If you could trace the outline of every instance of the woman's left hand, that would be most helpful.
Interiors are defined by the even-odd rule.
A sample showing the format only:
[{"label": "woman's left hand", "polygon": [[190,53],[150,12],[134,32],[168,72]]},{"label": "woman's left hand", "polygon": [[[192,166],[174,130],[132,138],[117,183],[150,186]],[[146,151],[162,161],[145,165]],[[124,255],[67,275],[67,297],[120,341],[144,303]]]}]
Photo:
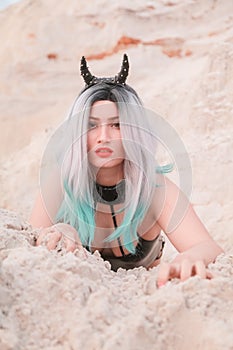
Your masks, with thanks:
[{"label": "woman's left hand", "polygon": [[199,260],[194,262],[189,260],[190,259],[184,259],[180,261],[176,261],[176,259],[171,263],[161,263],[159,269],[157,279],[157,286],[160,287],[166,284],[167,281],[173,279],[173,278],[177,278],[183,281],[187,279],[192,276],[197,275],[204,279],[209,279],[213,278],[213,275],[208,270],[205,265],[203,261]]}]

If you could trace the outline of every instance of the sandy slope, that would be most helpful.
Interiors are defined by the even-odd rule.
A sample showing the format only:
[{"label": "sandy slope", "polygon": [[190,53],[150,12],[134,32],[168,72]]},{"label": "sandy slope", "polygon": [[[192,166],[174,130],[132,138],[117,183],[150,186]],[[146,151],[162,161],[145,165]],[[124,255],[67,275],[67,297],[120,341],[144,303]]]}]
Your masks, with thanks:
[{"label": "sandy slope", "polygon": [[[121,349],[124,343],[126,349],[233,349],[232,328],[232,225],[233,219],[232,208],[233,188],[232,184],[233,108],[232,98],[233,84],[233,2],[227,1],[129,1],[108,2],[103,0],[88,3],[69,0],[69,7],[66,1],[44,0],[33,1],[24,0],[18,4],[0,12],[1,29],[0,34],[0,207],[14,211],[27,220],[38,186],[38,175],[41,156],[50,136],[63,119],[70,105],[82,85],[78,70],[79,60],[84,53],[89,60],[89,65],[97,76],[114,75],[119,69],[122,53],[127,52],[130,58],[131,68],[129,81],[140,94],[146,106],[160,114],[177,132],[184,143],[191,160],[193,176],[192,202],[212,235],[228,253],[210,268],[219,276],[210,281],[201,281],[197,278],[193,278],[184,283],[171,282],[159,291],[155,286],[156,268],[149,272],[143,270],[111,272],[98,256],[79,257],[79,255],[50,253],[43,248],[36,248],[30,245],[33,241],[28,224],[9,212],[2,210],[0,244],[1,249],[0,290],[1,313],[0,318],[0,349]],[[170,259],[171,253],[168,247],[164,257]]]},{"label": "sandy slope", "polygon": [[122,348],[135,350],[148,349],[205,349],[216,350],[233,348],[232,328],[233,324],[232,316],[233,308],[232,292],[233,288],[232,274],[233,250],[226,255],[220,256],[215,264],[209,266],[216,278],[210,280],[204,280],[194,277],[182,283],[175,280],[158,290],[155,283],[157,268],[147,271],[143,268],[126,271],[120,268],[116,274],[109,269],[109,263],[102,260],[98,254],[84,256],[77,251],[73,254],[62,252],[49,252],[45,247],[33,247],[33,239],[35,235],[27,224],[12,213],[2,210],[0,214],[1,219],[0,254],[1,261],[0,280],[0,346],[1,350],[10,349],[55,349],[122,349]]}]

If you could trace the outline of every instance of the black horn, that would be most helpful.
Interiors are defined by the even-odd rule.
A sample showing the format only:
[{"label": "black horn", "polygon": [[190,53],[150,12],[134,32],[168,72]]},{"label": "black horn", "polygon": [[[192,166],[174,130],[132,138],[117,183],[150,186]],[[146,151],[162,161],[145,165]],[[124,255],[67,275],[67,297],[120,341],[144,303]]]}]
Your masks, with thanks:
[{"label": "black horn", "polygon": [[116,83],[124,84],[127,78],[129,70],[129,67],[128,56],[125,54],[124,53],[123,60],[120,72],[116,75],[115,79]]},{"label": "black horn", "polygon": [[87,85],[90,85],[93,80],[94,80],[95,76],[92,75],[89,70],[87,66],[87,64],[86,60],[84,56],[82,56],[81,61],[81,67],[80,65],[81,74],[83,77],[83,78]]},{"label": "black horn", "polygon": [[119,73],[114,77],[97,77],[92,75],[87,66],[87,64],[86,60],[84,56],[82,56],[81,61],[81,68],[80,66],[81,74],[86,84],[86,88],[87,88],[98,83],[117,84],[123,84],[124,86],[127,76],[128,76],[129,68],[128,56],[124,53],[121,69]]}]

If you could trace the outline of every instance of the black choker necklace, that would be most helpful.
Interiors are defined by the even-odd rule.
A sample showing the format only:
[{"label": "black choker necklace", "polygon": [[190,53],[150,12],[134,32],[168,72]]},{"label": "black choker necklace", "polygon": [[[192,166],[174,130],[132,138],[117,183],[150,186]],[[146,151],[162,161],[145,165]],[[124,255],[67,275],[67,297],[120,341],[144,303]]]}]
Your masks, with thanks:
[{"label": "black choker necklace", "polygon": [[125,181],[124,179],[115,185],[111,186],[104,186],[97,183],[95,183],[94,188],[94,197],[95,201],[108,204],[116,204],[123,203],[125,199]]}]

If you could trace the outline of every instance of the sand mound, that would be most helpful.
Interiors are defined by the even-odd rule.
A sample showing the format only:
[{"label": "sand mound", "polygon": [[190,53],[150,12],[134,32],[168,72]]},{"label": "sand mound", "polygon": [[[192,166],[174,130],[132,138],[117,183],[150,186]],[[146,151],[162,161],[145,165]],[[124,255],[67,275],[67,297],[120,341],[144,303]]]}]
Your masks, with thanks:
[{"label": "sand mound", "polygon": [[0,326],[0,350],[11,349],[52,349],[123,349],[188,349],[233,349],[232,331],[233,322],[232,318],[233,308],[232,292],[233,288],[232,273],[233,255],[228,254],[219,257],[216,263],[211,265],[210,270],[217,276],[211,280],[204,280],[194,277],[185,282],[171,281],[164,287],[157,289],[155,284],[157,267],[148,271],[142,268],[127,271],[122,269],[116,273],[110,270],[108,262],[104,262],[98,254],[84,256],[77,251],[73,254],[64,252],[49,252],[45,247],[33,247],[35,234],[26,223],[12,213],[2,210],[0,214],[1,224],[0,233],[0,282],[0,305],[1,309]]},{"label": "sand mound", "polygon": [[[233,133],[232,113],[233,69],[232,60],[233,24],[233,2],[228,0],[206,1],[159,0],[155,2],[142,0],[132,2],[124,0],[114,2],[99,0],[94,2],[42,0],[25,0],[0,12],[1,31],[0,37],[0,208],[0,248],[0,350],[129,349],[195,349],[206,350],[233,349],[232,252],[233,241],[232,228],[233,221],[232,206],[233,190],[232,181],[233,165],[232,161]],[[175,280],[158,290],[155,284],[157,268],[147,271],[143,268],[114,273],[98,254],[84,256],[79,253],[51,252],[42,247],[33,247],[35,234],[24,219],[28,217],[39,185],[38,174],[43,151],[51,135],[64,118],[71,103],[83,85],[79,72],[80,56],[85,55],[93,72],[99,76],[115,75],[120,66],[121,57],[124,52],[128,53],[130,60],[130,75],[128,81],[140,94],[147,108],[154,110],[175,128],[186,147],[192,163],[193,179],[192,203],[213,237],[227,251],[209,268],[217,276],[212,280],[202,280],[195,276],[182,284]],[[167,243],[164,259],[169,260],[174,252]]]}]

